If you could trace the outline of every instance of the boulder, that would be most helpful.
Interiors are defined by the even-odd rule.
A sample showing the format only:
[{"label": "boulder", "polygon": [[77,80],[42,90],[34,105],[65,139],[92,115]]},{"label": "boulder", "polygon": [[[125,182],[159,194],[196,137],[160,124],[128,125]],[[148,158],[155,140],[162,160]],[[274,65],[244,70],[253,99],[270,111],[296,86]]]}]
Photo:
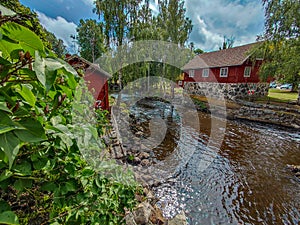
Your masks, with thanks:
[{"label": "boulder", "polygon": [[181,213],[177,215],[172,219],[171,218],[168,222],[168,225],[187,225],[187,219],[185,213],[182,211]]},{"label": "boulder", "polygon": [[150,203],[146,202],[142,202],[142,203],[138,205],[137,209],[133,212],[134,218],[135,223],[139,225],[148,224],[151,213],[151,207]]}]

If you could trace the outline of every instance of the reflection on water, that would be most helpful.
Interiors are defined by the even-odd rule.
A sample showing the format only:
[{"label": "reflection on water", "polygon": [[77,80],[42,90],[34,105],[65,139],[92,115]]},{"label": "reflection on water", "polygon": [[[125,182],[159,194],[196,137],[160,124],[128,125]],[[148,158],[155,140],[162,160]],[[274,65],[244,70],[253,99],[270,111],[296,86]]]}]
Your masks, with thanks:
[{"label": "reflection on water", "polygon": [[[172,216],[183,209],[190,220],[188,224],[300,224],[300,180],[286,169],[287,164],[300,164],[300,132],[276,127],[251,123],[244,123],[236,121],[228,121],[224,140],[222,146],[212,164],[203,172],[199,171],[199,161],[211,151],[206,147],[210,136],[211,125],[211,119],[209,115],[199,113],[200,125],[199,132],[187,127],[182,131],[178,122],[174,120],[167,124],[169,132],[163,143],[154,150],[158,160],[162,160],[176,149],[188,151],[187,146],[192,145],[196,148],[189,160],[182,165],[179,175],[174,183],[164,184],[156,189],[157,194],[161,199],[159,203],[164,209],[165,215]],[[145,115],[151,116],[150,109],[134,108],[131,113],[142,120]],[[178,137],[183,132],[187,136],[182,144]],[[170,112],[168,108],[165,112]]]}]

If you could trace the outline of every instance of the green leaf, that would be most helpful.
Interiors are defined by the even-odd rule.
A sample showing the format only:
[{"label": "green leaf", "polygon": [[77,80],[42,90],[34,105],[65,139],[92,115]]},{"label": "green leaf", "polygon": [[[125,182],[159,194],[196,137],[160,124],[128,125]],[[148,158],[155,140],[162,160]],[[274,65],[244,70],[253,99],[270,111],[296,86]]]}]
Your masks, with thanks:
[{"label": "green leaf", "polygon": [[10,113],[12,113],[8,107],[7,108],[6,102],[0,102],[0,110]]},{"label": "green leaf", "polygon": [[48,163],[48,159],[46,158],[39,158],[39,160],[33,162],[33,165],[34,169],[39,170],[44,169],[42,168],[46,167],[47,163]]},{"label": "green leaf", "polygon": [[[0,58],[0,64],[5,66],[9,66],[13,64],[9,61],[1,57]],[[1,39],[0,38],[0,40],[1,40]]]},{"label": "green leaf", "polygon": [[19,223],[18,217],[11,211],[7,211],[0,213],[0,224],[16,225],[20,224]]},{"label": "green leaf", "polygon": [[75,182],[76,181],[69,181],[65,183],[65,184],[61,189],[61,194],[64,195],[69,192],[72,192],[77,190],[77,186]]},{"label": "green leaf", "polygon": [[95,172],[94,171],[94,170],[86,168],[82,171],[82,176],[84,177],[88,177],[93,176]]},{"label": "green leaf", "polygon": [[44,184],[43,184],[41,188],[41,190],[45,191],[49,191],[54,192],[56,189],[57,191],[58,186],[53,182],[48,182]]},{"label": "green leaf", "polygon": [[10,211],[11,209],[10,205],[5,201],[1,200],[0,203],[0,213],[2,213],[6,211]]},{"label": "green leaf", "polygon": [[25,129],[19,130],[15,130],[14,132],[21,141],[28,142],[39,142],[47,139],[44,129],[39,121],[35,120],[31,118],[26,118],[18,122],[19,125]]},{"label": "green leaf", "polygon": [[27,161],[22,161],[21,164],[16,164],[18,165],[13,166],[12,170],[16,172],[17,174],[18,172],[18,175],[24,176],[28,176],[32,174],[31,164]]},{"label": "green leaf", "polygon": [[5,170],[1,173],[0,178],[0,182],[1,182],[11,177],[12,175],[13,177],[13,173],[9,170]]},{"label": "green leaf", "polygon": [[34,80],[38,78],[37,77],[35,71],[32,70],[27,68],[23,68],[19,70],[19,74],[24,75],[22,76],[26,75],[30,78]]},{"label": "green leaf", "polygon": [[10,131],[15,130],[15,127],[11,126],[7,126],[3,125],[0,124],[0,135],[4,133],[6,133]]},{"label": "green leaf", "polygon": [[[17,49],[21,49],[21,46],[19,44],[12,41],[8,38],[8,37],[4,36],[3,37],[0,41],[0,51],[2,52],[2,56],[5,58],[13,59],[17,59],[16,57],[12,58],[11,53]],[[1,28],[0,31],[1,33]]]},{"label": "green leaf", "polygon": [[57,71],[55,69],[54,71],[52,70],[46,69],[45,72],[46,78],[46,82],[45,87],[46,85],[46,91],[48,92],[50,90],[54,83],[56,79],[57,75]]},{"label": "green leaf", "polygon": [[36,98],[27,84],[22,84],[18,86],[15,90],[18,94],[19,93],[24,100],[29,103],[30,106],[34,107],[36,102]]},{"label": "green leaf", "polygon": [[14,188],[19,191],[22,191],[26,188],[31,188],[32,186],[32,180],[26,179],[18,179],[14,184]]},{"label": "green leaf", "polygon": [[9,167],[10,169],[19,151],[19,147],[20,141],[12,132],[8,132],[0,135],[0,146],[3,150],[8,158],[9,162]]},{"label": "green leaf", "polygon": [[14,41],[18,42],[18,44],[24,51],[25,52],[29,51],[31,55],[35,55],[35,51],[37,50],[40,52],[44,53],[45,50],[42,42],[38,36],[27,28],[16,23],[12,22],[8,22],[1,26],[0,30],[1,30],[3,35]]},{"label": "green leaf", "polygon": [[40,55],[38,51],[36,51],[35,54],[35,62],[33,64],[33,68],[36,73],[36,75],[38,79],[44,87],[46,84],[45,67],[45,61]]}]

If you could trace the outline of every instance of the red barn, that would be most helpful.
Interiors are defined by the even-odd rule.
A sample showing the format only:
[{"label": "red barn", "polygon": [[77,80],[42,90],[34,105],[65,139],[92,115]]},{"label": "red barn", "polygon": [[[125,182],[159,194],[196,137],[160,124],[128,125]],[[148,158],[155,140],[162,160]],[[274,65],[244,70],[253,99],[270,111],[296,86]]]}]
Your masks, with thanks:
[{"label": "red barn", "polygon": [[94,64],[77,55],[72,55],[74,56],[68,56],[66,57],[66,61],[75,69],[80,72],[81,70],[84,74],[84,80],[86,81],[88,88],[92,93],[95,99],[95,104],[96,108],[101,108],[104,110],[109,110],[109,99],[108,84],[108,80],[110,77],[110,75],[99,67],[97,64]]},{"label": "red barn", "polygon": [[[267,83],[260,83],[258,71],[262,63],[262,59],[251,60],[249,50],[258,43],[253,43],[237,47],[201,54],[196,56],[181,69],[184,71],[184,78],[182,81],[182,86],[185,87],[186,85],[190,87],[192,83],[207,83],[211,84],[209,89],[213,89],[213,84],[221,84],[222,88],[226,89],[226,93],[226,97],[230,97],[227,93],[229,92],[233,95],[240,97],[248,96],[249,90],[254,91],[257,96],[267,95]],[[200,84],[201,88],[203,89],[203,84]],[[235,93],[237,89],[239,93]]]}]

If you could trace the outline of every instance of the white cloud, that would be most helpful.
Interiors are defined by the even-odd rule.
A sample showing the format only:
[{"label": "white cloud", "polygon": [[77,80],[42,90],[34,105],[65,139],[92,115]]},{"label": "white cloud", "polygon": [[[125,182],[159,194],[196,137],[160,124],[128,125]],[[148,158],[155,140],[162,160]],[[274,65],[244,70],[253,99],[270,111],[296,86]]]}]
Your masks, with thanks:
[{"label": "white cloud", "polygon": [[77,26],[74,22],[69,22],[64,18],[60,16],[54,19],[54,18],[47,17],[46,15],[40,12],[37,12],[40,21],[43,26],[49,31],[55,34],[56,37],[63,40],[68,49],[71,50],[72,42],[72,38],[71,40],[70,35],[74,35],[78,33],[76,30]]},{"label": "white cloud", "polygon": [[263,29],[263,10],[260,0],[248,1],[244,1],[214,0],[186,0],[187,16],[192,19],[194,27],[190,39],[190,41],[194,42],[196,47],[198,47],[206,51],[215,50],[222,44],[224,34],[228,37],[233,36],[235,37],[235,46],[248,43],[255,41],[257,35],[262,33]]},{"label": "white cloud", "polygon": [[88,6],[93,6],[94,4],[94,0],[81,0]]}]

